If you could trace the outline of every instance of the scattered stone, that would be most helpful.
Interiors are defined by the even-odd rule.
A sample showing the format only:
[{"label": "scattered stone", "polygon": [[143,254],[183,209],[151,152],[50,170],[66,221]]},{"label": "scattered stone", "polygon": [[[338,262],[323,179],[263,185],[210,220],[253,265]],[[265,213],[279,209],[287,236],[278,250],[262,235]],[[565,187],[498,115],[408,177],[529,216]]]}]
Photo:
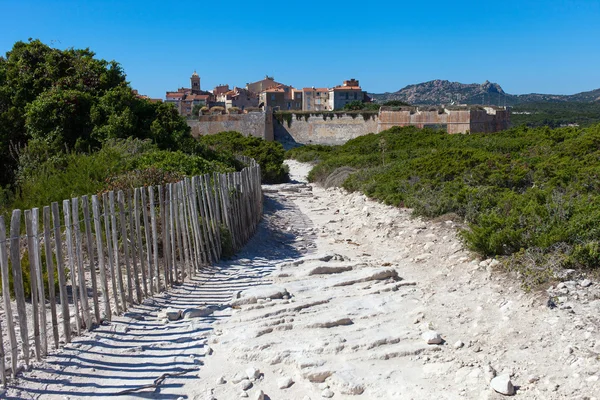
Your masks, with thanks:
[{"label": "scattered stone", "polygon": [[326,389],[321,392],[321,396],[325,398],[332,398],[334,396],[334,392],[329,389]]},{"label": "scattered stone", "polygon": [[282,377],[277,380],[277,384],[279,389],[286,389],[293,385],[294,383],[294,381],[289,377]]},{"label": "scattered stone", "polygon": [[456,349],[460,349],[460,348],[464,347],[464,343],[463,342],[459,340],[460,341],[458,341],[454,344],[454,348]]},{"label": "scattered stone", "polygon": [[327,368],[316,368],[318,369],[313,369],[308,371],[303,374],[304,378],[308,379],[310,382],[315,383],[321,383],[323,382],[329,377],[333,374],[333,371]]},{"label": "scattered stone", "polygon": [[243,390],[245,391],[251,388],[253,385],[251,381],[247,379],[243,379],[240,384],[242,389]]},{"label": "scattered stone", "polygon": [[175,321],[180,319],[182,314],[181,310],[177,310],[172,308],[168,308],[165,310],[161,310],[158,314],[158,319],[161,320],[166,319],[169,321]]},{"label": "scattered stone", "polygon": [[540,379],[540,377],[536,375],[530,375],[528,378],[528,382],[531,383],[535,383],[539,381]]},{"label": "scattered stone", "polygon": [[392,268],[377,268],[375,269],[370,269],[365,272],[363,272],[353,279],[342,280],[332,285],[334,287],[346,286],[351,285],[358,283],[371,281],[378,280],[383,280],[391,278],[395,280],[401,280],[396,270]]},{"label": "scattered stone", "polygon": [[183,320],[184,319],[188,319],[205,317],[210,315],[213,314],[214,310],[207,307],[202,307],[204,308],[191,308],[185,309],[182,313]]},{"label": "scattered stone", "polygon": [[242,292],[239,298],[231,301],[230,304],[232,306],[236,306],[248,304],[256,304],[259,299],[281,299],[285,296],[291,296],[285,288],[273,285],[267,286],[260,286],[252,288]]},{"label": "scattered stone", "polygon": [[256,392],[253,397],[253,400],[263,400],[265,399],[265,395],[263,391],[261,390],[257,392]]},{"label": "scattered stone", "polygon": [[240,397],[243,398],[248,398],[249,396],[247,392],[246,391],[242,391],[240,394]]},{"label": "scattered stone", "polygon": [[351,266],[319,266],[309,270],[308,274],[309,276],[314,275],[329,274],[333,274],[340,273],[353,270]]},{"label": "scattered stone", "polygon": [[259,377],[261,373],[259,369],[251,367],[245,370],[247,378],[253,381],[259,378]]},{"label": "scattered stone", "polygon": [[217,380],[217,384],[220,385],[225,384],[227,382],[224,377],[225,376],[220,376]]},{"label": "scattered stone", "polygon": [[490,383],[491,388],[497,392],[506,395],[514,395],[515,391],[514,387],[510,379],[510,375],[506,374],[503,374],[492,379]]},{"label": "scattered stone", "polygon": [[581,287],[588,287],[592,285],[592,281],[588,279],[585,279],[581,281],[580,284]]},{"label": "scattered stone", "polygon": [[246,374],[238,372],[232,377],[231,382],[235,384],[237,384],[241,382],[245,379],[247,379],[247,378]]},{"label": "scattered stone", "polygon": [[440,344],[444,341],[443,340],[441,336],[438,332],[434,331],[427,331],[422,334],[422,338],[428,343],[426,344]]},{"label": "scattered stone", "polygon": [[349,318],[338,318],[340,319],[326,320],[314,323],[307,325],[308,328],[331,328],[336,326],[345,325],[349,325],[353,324],[352,320]]}]

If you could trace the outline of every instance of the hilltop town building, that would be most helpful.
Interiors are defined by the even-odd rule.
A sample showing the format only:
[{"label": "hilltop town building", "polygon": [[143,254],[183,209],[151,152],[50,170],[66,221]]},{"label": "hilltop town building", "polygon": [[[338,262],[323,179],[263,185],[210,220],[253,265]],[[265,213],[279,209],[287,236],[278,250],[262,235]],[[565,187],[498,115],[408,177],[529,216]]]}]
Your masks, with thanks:
[{"label": "hilltop town building", "polygon": [[216,101],[223,104],[228,112],[232,107],[236,107],[242,110],[244,110],[249,107],[257,107],[259,100],[257,96],[246,89],[242,88],[234,87],[232,90],[222,93],[216,95]]},{"label": "hilltop town building", "polygon": [[330,110],[329,105],[329,88],[317,88],[313,87],[311,88],[303,88],[302,90],[303,96],[302,111],[325,111]]},{"label": "hilltop town building", "polygon": [[359,84],[359,80],[354,79],[343,81],[343,85],[334,87],[329,90],[329,95],[328,99],[329,103],[329,109],[332,110],[343,109],[345,105],[353,101],[365,101],[366,97],[366,92],[363,92]]},{"label": "hilltop town building", "polygon": [[173,104],[180,114],[184,116],[191,116],[195,105],[204,106],[208,105],[212,99],[210,92],[201,91],[200,81],[200,77],[195,70],[190,78],[191,88],[180,88],[175,92],[166,91],[165,103]]}]

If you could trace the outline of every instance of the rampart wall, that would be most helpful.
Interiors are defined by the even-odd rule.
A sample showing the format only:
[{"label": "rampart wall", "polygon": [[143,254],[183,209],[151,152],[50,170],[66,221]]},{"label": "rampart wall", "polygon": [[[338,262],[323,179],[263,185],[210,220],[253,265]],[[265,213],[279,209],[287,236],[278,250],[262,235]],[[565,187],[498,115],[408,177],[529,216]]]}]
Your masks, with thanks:
[{"label": "rampart wall", "polygon": [[269,141],[274,141],[273,122],[272,114],[263,112],[253,112],[245,114],[215,115],[202,115],[196,120],[188,120],[187,122],[191,129],[191,134],[195,137],[215,134],[224,131],[237,131],[246,136],[253,136],[262,138]]}]

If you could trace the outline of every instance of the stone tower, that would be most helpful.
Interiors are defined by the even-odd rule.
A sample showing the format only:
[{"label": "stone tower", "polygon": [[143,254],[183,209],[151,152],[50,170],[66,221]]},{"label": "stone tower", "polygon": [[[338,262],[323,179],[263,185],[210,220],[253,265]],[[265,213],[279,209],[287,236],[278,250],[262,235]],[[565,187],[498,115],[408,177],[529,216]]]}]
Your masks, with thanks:
[{"label": "stone tower", "polygon": [[198,74],[197,74],[195,70],[190,79],[191,81],[191,89],[193,94],[200,94],[200,78]]}]

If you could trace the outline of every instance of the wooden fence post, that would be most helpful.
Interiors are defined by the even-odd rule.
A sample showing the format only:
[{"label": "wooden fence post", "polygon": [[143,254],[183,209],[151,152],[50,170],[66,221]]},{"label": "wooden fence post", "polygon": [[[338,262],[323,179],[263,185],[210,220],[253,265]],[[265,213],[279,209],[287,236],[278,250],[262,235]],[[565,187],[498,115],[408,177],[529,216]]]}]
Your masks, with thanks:
[{"label": "wooden fence post", "polygon": [[85,229],[86,233],[86,241],[89,264],[90,275],[91,279],[95,321],[97,325],[101,323],[99,304],[95,262],[94,255],[94,249],[90,218],[88,196],[86,195],[81,197]]},{"label": "wooden fence post", "polygon": [[41,360],[40,328],[39,323],[39,301],[38,297],[39,295],[37,285],[37,270],[36,266],[37,260],[37,256],[34,243],[34,234],[32,226],[32,214],[31,210],[25,210],[25,218],[27,241],[28,254],[30,283],[31,297],[31,301],[33,313],[34,335],[35,355],[37,361]]},{"label": "wooden fence post", "polygon": [[78,299],[78,288],[76,276],[76,263],[74,258],[72,236],[72,227],[70,205],[69,200],[63,200],[63,207],[66,236],[66,240],[68,259],[69,259],[72,294],[72,298],[75,310],[74,316],[75,316],[77,334],[81,335],[81,324]]},{"label": "wooden fence post", "polygon": [[90,331],[92,328],[92,323],[89,306],[89,302],[86,283],[84,266],[83,265],[83,257],[82,252],[83,244],[81,236],[79,217],[79,205],[78,198],[72,198],[72,209],[73,213],[72,218],[75,237],[75,252],[77,263],[80,300],[82,308],[84,322],[87,330]]},{"label": "wooden fence post", "polygon": [[18,357],[18,346],[13,318],[12,306],[10,296],[10,286],[9,269],[7,245],[6,228],[4,218],[0,215],[0,264],[2,280],[2,292],[3,296],[5,317],[7,324],[7,330],[9,338],[10,352],[11,356],[12,378],[16,376]]},{"label": "wooden fence post", "polygon": [[131,273],[130,261],[129,254],[129,250],[126,219],[125,212],[125,202],[124,195],[123,191],[119,191],[117,195],[118,202],[119,208],[121,231],[121,239],[123,243],[123,247],[125,262],[125,266],[127,289],[127,300],[130,305],[133,305],[133,297]]},{"label": "wooden fence post", "polygon": [[21,210],[13,210],[11,222],[10,239],[10,257],[12,265],[13,284],[17,306],[17,310],[19,322],[19,327],[21,336],[24,359],[27,367],[29,366],[29,350],[30,348],[27,321],[25,299],[21,264],[20,247]]},{"label": "wooden fence post", "polygon": [[65,343],[71,343],[71,335],[70,314],[67,289],[65,268],[60,225],[60,216],[59,207],[57,202],[53,202],[51,205],[52,212],[55,243],[55,251],[57,259],[57,271],[59,282],[59,290],[63,322],[63,332],[65,336]]},{"label": "wooden fence post", "polygon": [[103,231],[102,233],[100,209],[97,195],[92,195],[92,209],[94,221],[94,228],[96,239],[96,245],[98,256],[98,264],[100,272],[100,278],[102,289],[104,305],[104,318],[109,321],[111,320],[112,310],[111,312],[110,300],[106,270],[102,237]]}]

